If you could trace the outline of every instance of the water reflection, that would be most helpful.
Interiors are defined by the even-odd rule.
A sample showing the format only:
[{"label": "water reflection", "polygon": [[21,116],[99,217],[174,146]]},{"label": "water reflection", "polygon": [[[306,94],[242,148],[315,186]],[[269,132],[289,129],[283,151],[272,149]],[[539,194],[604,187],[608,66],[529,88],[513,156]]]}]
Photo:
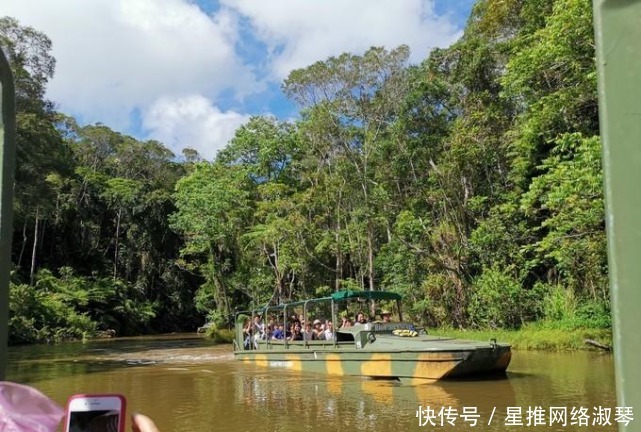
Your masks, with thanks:
[{"label": "water reflection", "polygon": [[[433,430],[419,425],[416,413],[419,406],[432,408],[451,407],[461,413],[466,406],[477,409],[481,429],[496,431],[516,429],[505,425],[506,407],[520,406],[525,410],[529,406],[589,406],[615,406],[613,367],[611,356],[589,353],[516,353],[507,379],[490,381],[465,381],[443,382],[413,387],[394,382],[293,372],[241,364],[232,360],[229,347],[214,346],[202,339],[173,337],[65,345],[15,348],[10,351],[10,379],[31,383],[63,404],[70,394],[82,392],[120,392],[126,394],[130,409],[147,413],[159,423],[163,432],[220,430],[227,431],[358,431]],[[447,425],[437,429],[454,431],[471,427],[458,420],[455,426]],[[611,427],[588,428],[592,430],[616,430],[616,423]],[[586,429],[569,426],[561,430],[569,431]],[[538,425],[535,430],[556,430]],[[486,425],[492,415],[493,422]]]},{"label": "water reflection", "polygon": [[[317,425],[316,430],[343,430],[394,430],[402,426],[403,430],[419,430],[416,414],[418,406],[451,407],[461,412],[464,406],[474,406],[481,416],[490,414],[494,406],[511,406],[515,404],[514,390],[509,379],[483,382],[471,382],[437,383],[412,387],[395,382],[346,377],[340,378],[321,375],[309,375],[302,373],[270,373],[258,367],[245,367],[236,371],[236,385],[235,394],[236,402],[244,405],[248,412],[259,413],[265,421],[279,428],[286,427],[291,416],[306,424],[310,422]],[[335,422],[340,419],[339,425],[334,424],[326,429],[321,425]]]}]

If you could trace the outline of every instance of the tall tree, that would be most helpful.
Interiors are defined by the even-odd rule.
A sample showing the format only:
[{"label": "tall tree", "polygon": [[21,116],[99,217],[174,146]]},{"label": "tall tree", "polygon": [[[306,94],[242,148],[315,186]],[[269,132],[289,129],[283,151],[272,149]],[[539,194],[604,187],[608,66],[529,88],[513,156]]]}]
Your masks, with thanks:
[{"label": "tall tree", "polygon": [[[334,194],[333,205],[338,211],[334,223],[336,245],[342,244],[345,236],[356,266],[366,270],[361,273],[361,284],[375,290],[375,255],[379,242],[380,221],[377,212],[383,206],[376,191],[375,173],[377,160],[380,156],[379,144],[388,132],[388,125],[397,117],[406,89],[406,72],[409,50],[405,45],[390,51],[380,48],[371,48],[361,56],[346,54],[291,72],[283,85],[284,92],[308,112],[307,121],[302,130],[306,135],[306,140],[314,145],[316,156],[322,158],[321,162],[331,169],[332,164],[344,165],[343,180],[349,189],[344,196],[340,188]],[[343,197],[350,197],[352,208],[348,214],[340,215]],[[336,259],[336,274],[340,274],[341,259]],[[344,226],[347,230],[345,235],[341,234]]]},{"label": "tall tree", "polygon": [[241,167],[226,167],[220,164],[203,162],[196,165],[192,173],[177,182],[175,196],[177,211],[172,217],[172,226],[185,237],[185,245],[180,254],[192,261],[189,267],[201,273],[206,282],[201,286],[199,297],[201,301],[198,306],[203,309],[215,309],[226,318],[231,311],[234,287],[231,283],[231,277],[238,266],[239,234],[243,232],[248,217],[251,213],[249,179],[245,170]]},{"label": "tall tree", "polygon": [[[22,243],[19,250],[23,251],[31,241],[31,263],[29,272],[32,285],[37,263],[37,256],[39,249],[39,239],[43,235],[44,227],[43,223],[52,216],[55,191],[48,179],[57,175],[68,175],[69,169],[70,155],[55,126],[56,116],[51,102],[45,99],[45,92],[48,81],[54,76],[55,60],[51,54],[51,41],[46,35],[30,27],[21,26],[17,20],[8,17],[0,18],[0,43],[9,59],[15,80],[16,94],[17,153],[15,197],[15,221],[17,226],[21,226],[22,235],[14,237]],[[19,252],[18,266],[22,264],[22,252]]]}]

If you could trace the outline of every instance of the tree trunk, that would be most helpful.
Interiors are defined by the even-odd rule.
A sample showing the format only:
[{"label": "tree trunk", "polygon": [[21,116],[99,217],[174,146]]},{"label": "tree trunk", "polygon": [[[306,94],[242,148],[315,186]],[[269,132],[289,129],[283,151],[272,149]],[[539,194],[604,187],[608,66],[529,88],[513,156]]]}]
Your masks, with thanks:
[{"label": "tree trunk", "polygon": [[[367,238],[368,248],[368,268],[369,286],[369,290],[374,290],[374,262],[373,243],[372,239],[373,235],[373,230],[370,223],[368,223],[368,234]],[[376,304],[374,300],[370,300],[370,314],[373,318],[376,314]]]},{"label": "tree trunk", "polygon": [[34,236],[31,261],[30,276],[30,285],[34,286],[35,276],[36,258],[38,242],[39,234],[39,208],[37,206],[35,219]]},{"label": "tree trunk", "polygon": [[120,207],[117,214],[117,224],[115,238],[114,262],[113,277],[114,281],[117,277],[118,258],[119,250],[119,235],[121,219],[122,210]]},{"label": "tree trunk", "polygon": [[368,270],[369,286],[369,290],[374,290],[374,262],[373,239],[373,229],[370,222],[368,225],[367,233],[368,255]]},{"label": "tree trunk", "polygon": [[340,289],[343,277],[342,269],[343,265],[340,232],[341,228],[340,215],[337,210],[337,223],[335,235],[336,247],[336,256],[335,279],[335,290],[337,293]]},{"label": "tree trunk", "polygon": [[210,259],[211,267],[210,265],[211,276],[213,280],[215,289],[214,295],[218,311],[222,311],[223,316],[228,319],[230,312],[229,300],[227,294],[227,289],[226,282],[222,273],[222,267],[218,268],[217,264],[218,260],[214,258],[222,256],[222,248],[218,244],[216,253],[210,248]]},{"label": "tree trunk", "polygon": [[24,252],[26,248],[26,243],[28,239],[27,236],[27,220],[26,217],[23,226],[22,234],[23,234],[22,244],[17,264],[18,267],[21,267],[22,260]]}]

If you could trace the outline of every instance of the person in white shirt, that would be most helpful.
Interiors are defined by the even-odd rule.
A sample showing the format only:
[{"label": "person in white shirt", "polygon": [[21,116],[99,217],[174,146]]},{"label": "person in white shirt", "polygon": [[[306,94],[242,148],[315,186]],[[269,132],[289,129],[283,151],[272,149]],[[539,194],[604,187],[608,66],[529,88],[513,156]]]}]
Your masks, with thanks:
[{"label": "person in white shirt", "polygon": [[253,333],[254,347],[258,350],[258,340],[264,339],[265,333],[265,328],[264,324],[260,315],[255,315],[253,323]]},{"label": "person in white shirt", "polygon": [[334,338],[334,329],[333,324],[331,320],[327,320],[324,332],[325,340],[333,340]]}]

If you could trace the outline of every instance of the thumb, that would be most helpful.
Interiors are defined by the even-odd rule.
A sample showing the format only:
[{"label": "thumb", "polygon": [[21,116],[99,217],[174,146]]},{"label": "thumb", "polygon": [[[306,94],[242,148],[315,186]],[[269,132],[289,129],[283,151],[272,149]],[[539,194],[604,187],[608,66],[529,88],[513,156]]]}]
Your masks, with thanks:
[{"label": "thumb", "polygon": [[152,420],[148,417],[142,414],[134,413],[131,418],[132,422],[132,428],[133,432],[159,432],[158,429]]}]

